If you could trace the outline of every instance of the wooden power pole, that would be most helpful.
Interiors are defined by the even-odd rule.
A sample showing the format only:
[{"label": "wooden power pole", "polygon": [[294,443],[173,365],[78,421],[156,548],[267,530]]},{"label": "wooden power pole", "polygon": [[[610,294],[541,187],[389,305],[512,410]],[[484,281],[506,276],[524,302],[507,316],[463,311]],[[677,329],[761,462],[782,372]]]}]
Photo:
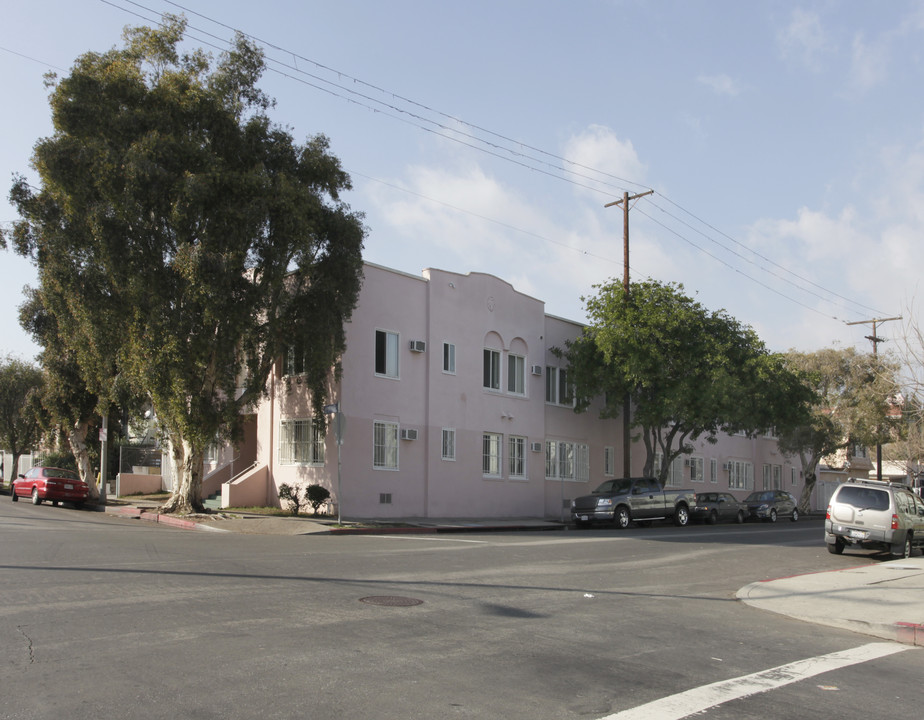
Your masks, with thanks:
[{"label": "wooden power pole", "polygon": [[[873,343],[873,356],[877,358],[878,352],[878,344],[886,340],[877,336],[877,325],[884,322],[898,320],[902,320],[901,316],[896,317],[884,318],[878,318],[870,320],[844,323],[848,325],[872,324],[872,335],[864,336]],[[882,450],[881,443],[877,442],[876,449],[877,475],[877,480],[882,481]]]},{"label": "wooden power pole", "polygon": [[[624,247],[624,274],[623,281],[625,297],[628,303],[630,292],[629,249],[629,201],[634,200],[653,193],[655,191],[652,190],[630,196],[628,192],[624,192],[623,199],[609,203],[603,207],[607,208],[621,204],[623,208],[624,226],[623,243]],[[630,445],[631,441],[630,426],[630,415],[631,411],[630,394],[627,392],[624,398],[623,413],[623,447],[624,465],[623,477],[631,477],[631,464]]]}]

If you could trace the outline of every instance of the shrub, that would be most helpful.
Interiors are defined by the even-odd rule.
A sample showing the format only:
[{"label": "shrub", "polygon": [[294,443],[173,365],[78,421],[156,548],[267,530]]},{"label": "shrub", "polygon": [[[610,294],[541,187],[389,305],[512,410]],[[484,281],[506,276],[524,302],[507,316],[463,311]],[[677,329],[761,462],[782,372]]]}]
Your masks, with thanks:
[{"label": "shrub", "polygon": [[301,503],[301,500],[299,494],[299,489],[297,486],[293,487],[285,483],[279,486],[278,493],[280,500],[285,500],[292,504],[292,515],[298,515]]},{"label": "shrub", "polygon": [[317,515],[319,507],[327,501],[330,497],[330,491],[327,489],[319,485],[309,485],[305,490],[305,498],[312,507],[315,515]]}]

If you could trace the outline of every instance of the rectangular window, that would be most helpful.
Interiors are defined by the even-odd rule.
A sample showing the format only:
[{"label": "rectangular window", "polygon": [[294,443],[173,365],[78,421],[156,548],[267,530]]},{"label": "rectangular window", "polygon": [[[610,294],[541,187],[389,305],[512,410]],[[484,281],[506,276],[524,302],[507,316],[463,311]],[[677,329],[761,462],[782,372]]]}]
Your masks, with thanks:
[{"label": "rectangular window", "polygon": [[559,472],[558,477],[565,480],[574,480],[574,447],[572,443],[564,442],[560,442],[558,450],[559,466]]},{"label": "rectangular window", "polygon": [[456,374],[456,356],[455,358],[456,349],[454,343],[443,342],[443,373]]},{"label": "rectangular window", "polygon": [[791,470],[791,484],[794,485],[796,484],[796,471],[794,467],[792,467]]},{"label": "rectangular window", "polygon": [[569,381],[566,369],[552,366],[546,366],[546,402],[550,404],[574,407],[574,399],[573,386]]},{"label": "rectangular window", "polygon": [[525,375],[526,359],[521,356],[509,354],[508,359],[507,391],[512,394],[525,395]]},{"label": "rectangular window", "polygon": [[398,346],[399,337],[397,333],[380,330],[376,330],[375,337],[375,374],[384,376],[398,378]]},{"label": "rectangular window", "polygon": [[325,461],[325,448],[324,437],[319,426],[311,419],[281,420],[280,427],[279,460],[282,465],[323,465]]},{"label": "rectangular window", "polygon": [[698,483],[704,483],[704,460],[700,457],[690,457],[690,472],[691,482]]},{"label": "rectangular window", "polygon": [[398,423],[382,421],[374,421],[373,444],[373,468],[379,469],[398,470]]},{"label": "rectangular window", "polygon": [[771,475],[771,466],[765,463],[762,467],[762,489],[767,490],[771,489],[770,481]]},{"label": "rectangular window", "polygon": [[718,483],[718,475],[717,460],[713,457],[710,461],[710,483]]},{"label": "rectangular window", "polygon": [[522,437],[511,436],[508,440],[508,454],[509,476],[517,478],[525,478],[527,473],[526,470],[526,438]]},{"label": "rectangular window", "polygon": [[666,485],[677,487],[682,486],[684,481],[684,464],[686,459],[682,454],[674,459],[671,463],[666,482]]},{"label": "rectangular window", "polygon": [[497,433],[483,433],[483,475],[491,477],[501,477],[501,451],[502,435]]},{"label": "rectangular window", "polygon": [[604,476],[614,476],[615,472],[615,453],[613,447],[604,447]]},{"label": "rectangular window", "polygon": [[729,489],[753,490],[753,467],[752,463],[743,461],[731,460],[728,462],[729,470]]},{"label": "rectangular window", "polygon": [[485,348],[483,354],[483,387],[486,389],[499,391],[501,387],[501,383],[500,374],[501,370],[500,361],[500,351]]},{"label": "rectangular window", "polygon": [[306,354],[303,347],[300,345],[291,345],[286,348],[283,359],[283,371],[285,375],[297,375],[306,373]]},{"label": "rectangular window", "polygon": [[779,490],[782,489],[782,465],[773,465],[772,472],[772,477],[773,489]]},{"label": "rectangular window", "polygon": [[585,444],[575,444],[574,448],[575,464],[575,480],[579,482],[587,482],[590,478],[590,453],[589,446]]},{"label": "rectangular window", "polygon": [[661,470],[663,463],[663,455],[660,451],[656,451],[654,455],[653,468],[652,473],[655,478],[659,478]]},{"label": "rectangular window", "polygon": [[447,428],[442,428],[441,456],[443,460],[455,460],[455,429]]},{"label": "rectangular window", "polygon": [[554,441],[546,441],[545,446],[546,474],[546,478],[553,478],[557,477],[557,443]]}]

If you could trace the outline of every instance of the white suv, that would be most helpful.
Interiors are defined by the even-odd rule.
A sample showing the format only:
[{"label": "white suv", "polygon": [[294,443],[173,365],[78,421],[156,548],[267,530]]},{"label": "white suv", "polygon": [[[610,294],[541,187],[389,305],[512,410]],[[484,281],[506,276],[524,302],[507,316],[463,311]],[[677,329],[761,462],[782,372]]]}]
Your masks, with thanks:
[{"label": "white suv", "polygon": [[825,524],[825,542],[830,553],[841,554],[847,546],[884,550],[896,557],[908,558],[915,547],[924,547],[924,501],[912,493],[907,485],[873,480],[849,480],[835,490],[827,510]]}]

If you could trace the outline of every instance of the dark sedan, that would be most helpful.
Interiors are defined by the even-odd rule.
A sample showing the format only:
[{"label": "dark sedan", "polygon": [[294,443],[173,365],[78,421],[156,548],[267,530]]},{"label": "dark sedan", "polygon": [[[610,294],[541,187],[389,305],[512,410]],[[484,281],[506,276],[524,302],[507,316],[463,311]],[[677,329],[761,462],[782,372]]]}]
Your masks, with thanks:
[{"label": "dark sedan", "polygon": [[745,500],[748,507],[750,518],[772,522],[776,522],[778,517],[789,517],[794,522],[798,520],[799,514],[795,497],[787,492],[779,490],[766,490],[752,492]]},{"label": "dark sedan", "polygon": [[709,493],[696,493],[696,503],[690,513],[691,519],[699,521],[705,521],[710,524],[714,524],[720,521],[731,521],[743,523],[749,513],[748,506],[728,493],[709,492]]},{"label": "dark sedan", "polygon": [[31,498],[33,505],[38,505],[47,500],[56,506],[60,501],[70,502],[80,507],[89,497],[89,489],[86,483],[80,480],[79,476],[73,471],[51,467],[38,466],[32,468],[26,473],[18,477],[13,483],[11,490],[11,498],[14,503],[20,498]]}]

